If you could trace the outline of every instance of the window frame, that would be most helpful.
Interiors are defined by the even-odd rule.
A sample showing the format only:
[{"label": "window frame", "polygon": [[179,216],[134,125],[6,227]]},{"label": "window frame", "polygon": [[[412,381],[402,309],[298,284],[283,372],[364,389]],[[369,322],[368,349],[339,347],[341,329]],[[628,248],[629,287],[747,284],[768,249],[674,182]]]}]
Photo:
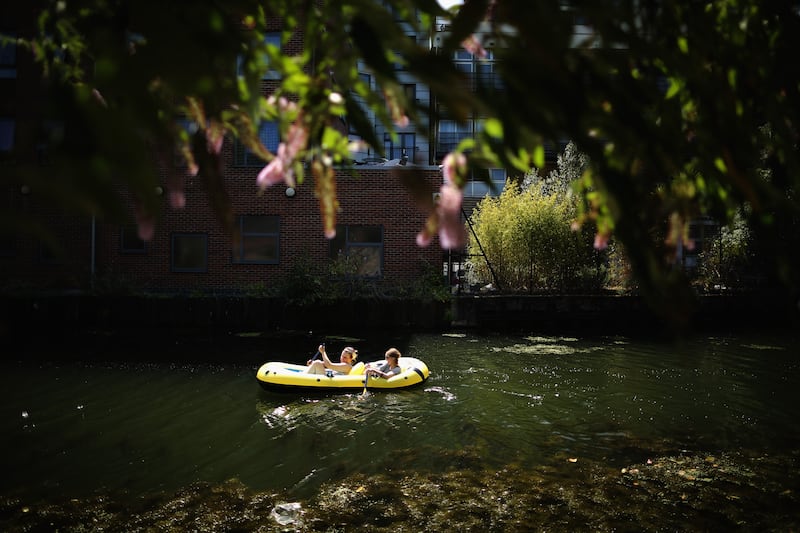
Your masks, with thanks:
[{"label": "window frame", "polygon": [[[280,237],[281,231],[281,219],[279,215],[238,215],[237,222],[239,233],[238,250],[232,248],[232,263],[252,265],[256,264],[275,265],[280,264],[280,259],[281,241]],[[275,242],[275,252],[274,259],[260,260],[246,259],[246,250],[245,241],[248,237],[253,238],[274,238]],[[245,231],[245,223],[248,218],[269,218],[277,225],[275,231]]]},{"label": "window frame", "polygon": [[507,171],[502,168],[489,168],[487,169],[490,180],[495,186],[497,190],[493,191],[490,185],[484,181],[472,178],[466,181],[463,190],[464,198],[484,198],[487,194],[491,197],[496,197],[500,195],[504,189],[507,178]]},{"label": "window frame", "polygon": [[[133,225],[120,226],[119,247],[119,253],[127,255],[142,255],[147,253],[147,242],[139,237],[137,227]],[[134,242],[140,246],[128,246]]]},{"label": "window frame", "polygon": [[[178,273],[204,273],[208,272],[208,233],[202,232],[173,232],[171,235],[170,258],[170,266],[171,272]],[[176,244],[178,240],[184,238],[190,238],[202,240],[203,256],[202,266],[192,267],[176,266]]]},{"label": "window frame", "polygon": [[[329,242],[329,256],[331,260],[339,260],[343,255],[346,259],[352,257],[353,250],[364,249],[370,249],[377,250],[378,258],[378,272],[375,274],[365,274],[357,272],[345,276],[349,278],[375,280],[383,278],[385,265],[385,229],[383,225],[375,224],[337,224],[336,229],[336,237]],[[378,230],[380,235],[380,242],[363,242],[355,241],[350,239],[350,234],[352,230],[365,228]],[[343,248],[337,248],[341,242]]]},{"label": "window frame", "polygon": [[[267,32],[264,36],[264,41],[265,45],[272,45],[277,47],[279,52],[282,52],[283,48],[282,38],[280,32]],[[281,78],[280,73],[272,68],[269,68],[261,77],[262,80],[277,80]]]},{"label": "window frame", "polygon": [[[408,157],[408,160],[414,161],[416,154],[416,134],[412,132],[397,132],[398,141],[396,146],[391,134],[387,132],[384,135],[384,147],[387,159],[401,159],[404,155]],[[399,154],[395,154],[395,151],[399,151]]]},{"label": "window frame", "polygon": [[[276,154],[278,146],[281,140],[280,135],[280,127],[278,121],[265,121],[259,123],[258,138],[271,153]],[[234,156],[233,165],[240,167],[263,167],[266,163],[247,148],[241,141],[236,139],[234,149]],[[267,127],[273,127],[274,131],[267,131]]]}]

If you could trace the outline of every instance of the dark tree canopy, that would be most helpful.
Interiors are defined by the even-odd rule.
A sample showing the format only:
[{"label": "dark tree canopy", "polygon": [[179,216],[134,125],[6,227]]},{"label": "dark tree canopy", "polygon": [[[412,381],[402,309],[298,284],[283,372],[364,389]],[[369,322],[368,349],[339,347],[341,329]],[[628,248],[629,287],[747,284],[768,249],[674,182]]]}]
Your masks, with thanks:
[{"label": "dark tree canopy", "polygon": [[[484,116],[482,135],[461,145],[469,167],[502,165],[519,175],[544,163],[544,146],[571,139],[592,161],[579,186],[584,199],[581,222],[595,224],[600,244],[612,236],[624,243],[645,294],[675,317],[684,311],[691,298],[689,287],[668,259],[678,242],[691,245],[686,230],[691,219],[705,214],[727,222],[739,209],[746,215],[772,280],[798,292],[798,183],[800,179],[797,120],[800,115],[800,9],[796,2],[758,2],[754,0],[714,0],[695,2],[642,0],[596,1],[471,0],[448,14],[433,0],[254,1],[244,0],[182,4],[144,0],[62,0],[45,3],[35,35],[17,35],[19,54],[26,47],[43,68],[51,92],[42,116],[74,123],[82,134],[50,138],[64,178],[53,184],[37,167],[19,165],[7,180],[45,184],[59,201],[86,212],[119,213],[121,207],[116,191],[123,184],[139,198],[139,218],[146,223],[154,216],[155,152],[170,167],[175,146],[208,183],[213,204],[223,220],[229,215],[219,169],[221,137],[234,136],[266,161],[258,182],[264,186],[279,180],[303,181],[305,172],[312,171],[326,229],[335,226],[335,167],[348,161],[348,141],[340,126],[342,118],[378,151],[380,146],[359,102],[364,102],[388,129],[405,120],[426,125],[429,111],[406,101],[393,64],[398,61],[433,92],[455,119]],[[491,46],[501,84],[470,91],[450,58],[462,45],[477,54]],[[450,16],[444,40],[433,50],[407,38],[402,24],[432,30],[438,16]],[[256,124],[265,119],[279,119],[285,148],[272,155],[257,139]],[[262,96],[259,83],[267,69],[280,73],[273,99]],[[183,175],[172,169],[173,204],[180,205]],[[449,176],[456,187],[463,186],[467,165],[458,165]],[[366,86],[358,75],[363,65],[373,73],[378,89]],[[266,42],[265,33],[281,30],[283,47]],[[175,117],[187,117],[197,129],[185,129]],[[443,215],[428,222],[430,232],[447,219]]]}]

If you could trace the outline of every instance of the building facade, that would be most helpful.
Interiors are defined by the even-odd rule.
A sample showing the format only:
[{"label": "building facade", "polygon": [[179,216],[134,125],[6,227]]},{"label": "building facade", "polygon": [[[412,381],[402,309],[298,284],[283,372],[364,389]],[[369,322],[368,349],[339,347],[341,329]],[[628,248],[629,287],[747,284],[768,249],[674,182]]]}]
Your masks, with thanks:
[{"label": "building facade", "polygon": [[[170,208],[166,199],[166,175],[157,191],[163,203],[152,240],[145,242],[138,238],[132,201],[129,222],[72,214],[44,201],[35,188],[24,182],[3,180],[4,200],[17,221],[5,226],[0,242],[0,271],[5,291],[37,289],[72,290],[108,288],[187,293],[231,293],[268,289],[283,280],[301,263],[334,276],[348,275],[384,287],[413,283],[429,267],[441,269],[447,258],[436,241],[422,249],[415,243],[428,215],[402,185],[401,172],[414,172],[435,192],[441,183],[439,150],[427,140],[430,132],[404,127],[394,139],[375,122],[378,138],[384,139],[385,159],[371,150],[354,154],[355,167],[337,169],[337,195],[340,206],[335,239],[325,239],[311,172],[298,187],[273,186],[260,195],[254,179],[264,164],[233,139],[226,139],[223,146],[224,183],[237,231],[231,232],[220,225],[201,177],[185,178],[186,207],[179,209]],[[28,55],[7,42],[2,48],[0,70],[0,152],[7,167],[42,156],[22,149],[24,136],[43,127],[40,116],[35,113],[39,70]],[[33,31],[32,8],[5,6],[3,34],[22,35]],[[429,91],[409,78],[404,88],[422,105],[431,105]],[[267,147],[274,152],[278,141],[276,124],[264,123],[258,133]],[[261,84],[264,94],[269,94],[277,82],[268,72]],[[22,227],[28,219],[42,225],[39,232]],[[409,35],[421,41],[430,41],[431,35]],[[289,48],[303,40],[291,40]],[[349,266],[341,267],[345,255]]]}]

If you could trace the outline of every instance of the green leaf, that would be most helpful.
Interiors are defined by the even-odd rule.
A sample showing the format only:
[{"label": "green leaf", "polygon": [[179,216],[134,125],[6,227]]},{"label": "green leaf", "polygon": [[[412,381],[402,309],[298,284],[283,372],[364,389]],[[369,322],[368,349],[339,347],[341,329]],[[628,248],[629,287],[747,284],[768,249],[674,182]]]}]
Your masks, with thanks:
[{"label": "green leaf", "polygon": [[533,161],[534,165],[538,168],[543,168],[545,165],[545,151],[543,145],[539,144],[534,148],[533,155]]},{"label": "green leaf", "polygon": [[327,126],[324,130],[322,138],[322,145],[323,149],[330,150],[336,148],[341,138],[341,134],[337,131]]},{"label": "green leaf", "polygon": [[666,94],[666,99],[670,99],[677,95],[681,89],[683,84],[674,78],[670,78],[670,85]]},{"label": "green leaf", "polygon": [[484,125],[484,129],[488,135],[496,139],[503,139],[503,130],[502,123],[498,120],[494,118],[491,118],[486,121]]}]

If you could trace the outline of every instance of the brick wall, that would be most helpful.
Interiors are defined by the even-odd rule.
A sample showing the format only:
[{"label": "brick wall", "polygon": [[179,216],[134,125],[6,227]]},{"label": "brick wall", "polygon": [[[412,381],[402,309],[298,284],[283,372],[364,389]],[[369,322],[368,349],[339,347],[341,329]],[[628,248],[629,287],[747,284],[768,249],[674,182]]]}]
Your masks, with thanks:
[{"label": "brick wall", "polygon": [[[309,175],[292,199],[285,196],[283,186],[276,186],[259,195],[255,182],[259,167],[238,167],[233,165],[233,142],[227,139],[223,149],[225,189],[231,200],[233,215],[278,215],[281,221],[280,262],[273,265],[236,264],[232,260],[232,237],[219,223],[209,204],[209,199],[202,177],[185,178],[186,209],[171,209],[164,194],[154,237],[141,255],[121,252],[121,219],[97,218],[65,212],[58,204],[68,204],[68,198],[48,198],[34,186],[4,183],[0,194],[13,213],[19,214],[19,227],[15,233],[0,239],[0,288],[87,289],[93,278],[125,288],[171,291],[230,292],[245,290],[257,284],[270,285],[286,274],[295,259],[306,256],[321,267],[328,262],[328,241],[324,238],[318,202],[314,195],[313,178]],[[358,167],[357,173],[337,171],[337,193],[341,208],[337,223],[381,225],[384,230],[383,278],[378,282],[388,284],[410,282],[418,276],[423,263],[441,264],[442,252],[436,240],[427,248],[416,247],[415,238],[428,216],[415,203],[397,175],[404,170],[394,167]],[[29,61],[21,60],[19,78],[0,83],[0,94],[7,96],[6,114],[13,112],[19,123],[18,136],[40,123],[40,118],[24,116],[25,110],[35,110],[38,106],[22,105],[38,98],[31,86],[38,81],[38,74]],[[171,272],[172,235],[176,233],[205,233],[208,238],[208,269],[200,273]],[[433,192],[442,181],[437,167],[417,167]],[[298,31],[283,48],[288,54],[301,53],[304,38]],[[264,79],[261,92],[268,95],[276,89],[277,81]],[[56,256],[48,252],[45,235],[49,235],[60,249]],[[12,20],[33,21],[28,10],[15,14]],[[35,154],[30,153],[31,162],[36,165]],[[2,161],[3,165],[14,165],[15,161]],[[42,223],[40,232],[33,223]],[[133,222],[132,207],[128,219]],[[162,174],[165,189],[167,180]]]},{"label": "brick wall", "polygon": [[[142,254],[121,251],[121,224],[99,218],[95,222],[94,268],[98,278],[130,288],[168,291],[231,292],[247,290],[257,284],[271,285],[287,273],[294,260],[306,256],[320,267],[328,263],[329,241],[324,238],[318,200],[314,196],[313,179],[309,174],[292,199],[285,196],[285,186],[274,186],[260,195],[254,181],[259,168],[228,166],[225,170],[225,188],[230,198],[234,215],[278,215],[281,221],[279,265],[236,264],[232,260],[232,236],[222,228],[209,205],[209,199],[202,178],[185,178],[186,208],[172,209],[164,196],[154,236]],[[381,225],[384,230],[384,276],[380,283],[392,284],[413,281],[419,274],[423,263],[440,264],[443,255],[436,240],[427,248],[418,248],[415,239],[427,216],[404,187],[398,174],[408,170],[357,167],[356,173],[340,170],[337,174],[337,192],[340,204],[337,223]],[[19,235],[0,259],[0,269],[6,286],[35,286],[45,288],[85,288],[89,286],[92,267],[92,222],[90,217],[67,215],[40,204],[35,192],[24,196],[17,190],[9,190],[10,200],[32,217],[43,220],[64,253],[54,258],[43,252],[43,240]],[[171,241],[173,233],[205,233],[208,237],[208,270],[202,273],[171,272]],[[442,180],[436,168],[419,169],[433,191]],[[231,154],[231,146],[225,146],[226,156]]]}]

